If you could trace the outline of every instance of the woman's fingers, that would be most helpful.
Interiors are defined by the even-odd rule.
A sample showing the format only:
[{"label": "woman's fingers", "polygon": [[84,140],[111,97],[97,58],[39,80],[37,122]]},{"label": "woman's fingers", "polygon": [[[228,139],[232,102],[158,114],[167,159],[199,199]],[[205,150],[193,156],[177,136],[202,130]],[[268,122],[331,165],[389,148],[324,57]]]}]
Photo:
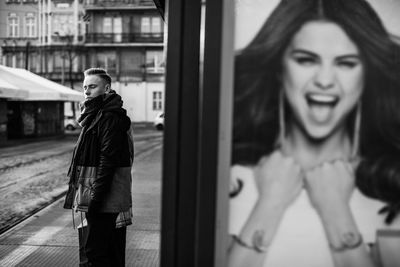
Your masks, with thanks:
[{"label": "woman's fingers", "polygon": [[270,156],[262,158],[254,170],[255,177],[258,184],[259,191],[261,198],[267,199],[276,203],[287,205],[299,194],[303,185],[303,179],[301,169],[299,165],[293,158],[285,156],[279,151],[275,151]]},{"label": "woman's fingers", "polygon": [[351,163],[339,160],[324,163],[307,171],[305,175],[306,190],[307,190],[311,201],[315,207],[323,207],[338,202],[348,203],[354,188],[354,170]]}]

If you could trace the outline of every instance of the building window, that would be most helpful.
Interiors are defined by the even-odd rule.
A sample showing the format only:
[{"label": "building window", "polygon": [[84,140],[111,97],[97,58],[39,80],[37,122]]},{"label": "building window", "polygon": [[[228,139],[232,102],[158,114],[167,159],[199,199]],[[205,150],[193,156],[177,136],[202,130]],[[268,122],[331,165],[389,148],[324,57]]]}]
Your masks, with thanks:
[{"label": "building window", "polygon": [[161,19],[157,17],[152,17],[151,22],[151,32],[156,33],[160,33],[162,32],[161,23]]},{"label": "building window", "polygon": [[105,52],[101,52],[97,53],[96,58],[96,66],[98,67],[105,68],[109,73],[114,74],[116,73],[116,53],[113,51],[107,52],[109,51],[103,51]]},{"label": "building window", "polygon": [[110,17],[104,17],[103,20],[103,33],[112,33],[112,18]]},{"label": "building window", "polygon": [[36,37],[36,19],[33,13],[28,13],[25,18],[25,31],[26,37]]},{"label": "building window", "polygon": [[149,73],[164,73],[165,69],[165,64],[163,58],[163,51],[146,51],[146,71]]},{"label": "building window", "polygon": [[56,13],[55,12],[52,16],[52,27],[53,33],[57,32],[59,36],[64,37],[72,36],[73,35],[75,30],[74,25],[74,18],[72,14]]},{"label": "building window", "polygon": [[121,42],[122,40],[122,18],[117,16],[115,17],[104,17],[103,20],[103,39],[109,42]]},{"label": "building window", "polygon": [[13,62],[14,58],[13,54],[6,54],[5,57],[5,65],[9,67],[13,67]]},{"label": "building window", "polygon": [[28,67],[30,71],[35,72],[38,70],[37,65],[38,59],[38,55],[35,53],[30,53],[29,58],[29,67]]},{"label": "building window", "polygon": [[113,26],[114,42],[121,42],[122,40],[122,18],[120,17],[114,17],[113,20]]},{"label": "building window", "polygon": [[56,8],[65,9],[66,9],[71,7],[71,3],[56,3]]},{"label": "building window", "polygon": [[150,21],[150,17],[142,17],[141,24],[141,32],[144,33],[149,33],[151,32]]},{"label": "building window", "polygon": [[162,31],[161,23],[161,19],[157,17],[148,17],[144,16],[141,20],[141,32],[144,33],[161,33]]},{"label": "building window", "polygon": [[160,91],[154,91],[153,94],[153,110],[162,110],[162,92]]},{"label": "building window", "polygon": [[14,13],[10,13],[8,19],[8,37],[19,37],[19,17]]}]

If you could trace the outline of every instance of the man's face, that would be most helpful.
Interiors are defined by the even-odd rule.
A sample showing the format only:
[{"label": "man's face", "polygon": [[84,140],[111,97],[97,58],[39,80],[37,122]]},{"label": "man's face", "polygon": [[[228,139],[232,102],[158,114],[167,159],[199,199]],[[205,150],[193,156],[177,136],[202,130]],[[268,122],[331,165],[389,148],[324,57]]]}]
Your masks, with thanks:
[{"label": "man's face", "polygon": [[89,76],[85,76],[83,84],[84,94],[85,100],[89,100],[103,94],[108,93],[110,89],[110,85],[106,83],[106,81],[100,77],[96,75],[87,75]]}]

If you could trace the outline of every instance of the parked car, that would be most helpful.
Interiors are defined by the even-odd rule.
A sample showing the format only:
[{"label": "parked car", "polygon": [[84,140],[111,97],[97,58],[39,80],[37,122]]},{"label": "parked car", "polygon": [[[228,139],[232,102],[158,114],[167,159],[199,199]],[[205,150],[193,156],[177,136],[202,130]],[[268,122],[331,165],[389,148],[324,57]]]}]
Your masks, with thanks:
[{"label": "parked car", "polygon": [[80,126],[76,120],[75,117],[71,116],[65,116],[64,119],[64,126],[66,130],[70,130],[70,131],[74,130],[78,128],[80,128]]},{"label": "parked car", "polygon": [[154,126],[155,126],[157,130],[163,130],[164,128],[164,113],[162,112],[158,114],[157,115],[154,120]]}]

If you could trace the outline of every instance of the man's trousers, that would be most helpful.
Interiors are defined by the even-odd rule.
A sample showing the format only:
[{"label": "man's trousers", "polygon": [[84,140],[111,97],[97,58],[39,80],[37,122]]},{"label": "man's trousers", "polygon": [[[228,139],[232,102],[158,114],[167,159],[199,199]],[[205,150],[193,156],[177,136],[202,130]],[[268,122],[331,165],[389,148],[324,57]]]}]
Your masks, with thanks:
[{"label": "man's trousers", "polygon": [[98,267],[109,267],[113,266],[120,267],[124,267],[125,265],[126,230],[126,227],[119,228],[115,229],[115,224],[118,213],[86,213],[86,217],[88,225],[87,230],[87,237],[85,247],[85,252],[89,262],[89,266]]}]

